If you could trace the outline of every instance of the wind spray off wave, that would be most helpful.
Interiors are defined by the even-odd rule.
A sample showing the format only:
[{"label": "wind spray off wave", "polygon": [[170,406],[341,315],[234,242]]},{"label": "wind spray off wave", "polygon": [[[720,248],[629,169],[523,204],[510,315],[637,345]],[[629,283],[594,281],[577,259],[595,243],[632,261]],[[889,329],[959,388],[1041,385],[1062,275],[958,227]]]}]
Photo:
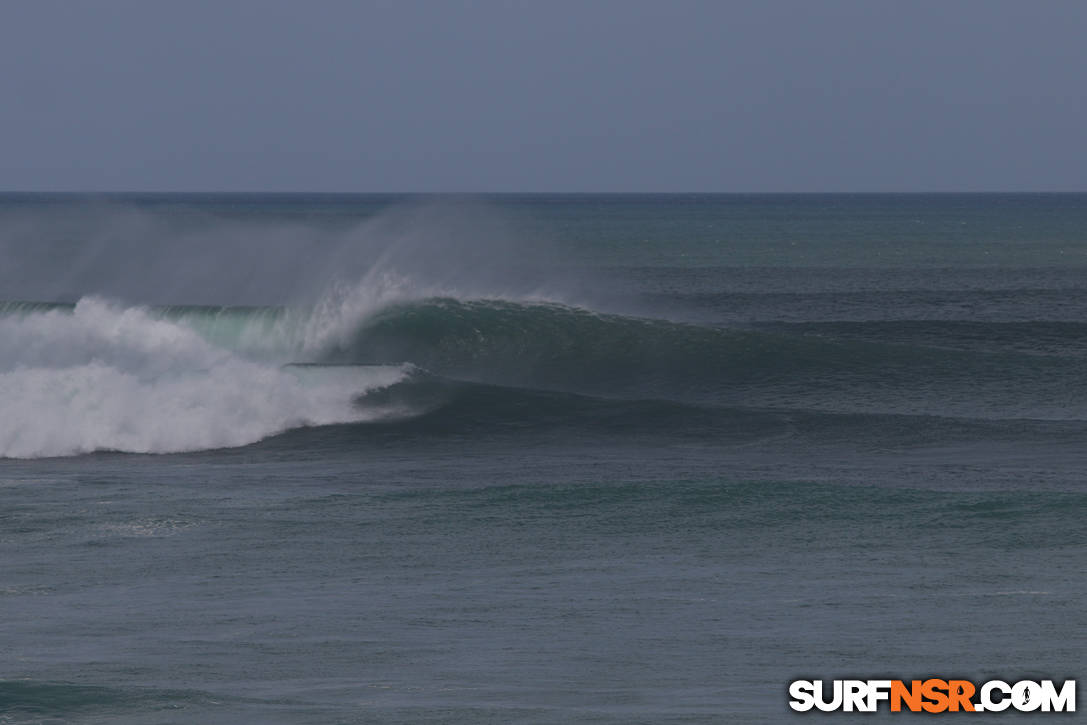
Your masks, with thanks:
[{"label": "wind spray off wave", "polygon": [[[387,201],[339,213],[294,215],[290,203],[271,214],[250,214],[245,203],[221,206],[184,203],[163,205],[59,200],[49,202],[47,214],[17,206],[0,212],[0,250],[8,261],[0,271],[0,457],[66,456],[101,450],[166,453],[246,445],[292,428],[364,421],[412,412],[366,402],[365,393],[393,384],[412,374],[406,360],[383,364],[295,366],[290,363],[325,363],[323,351],[351,340],[360,321],[388,305],[436,295],[504,291],[510,272],[529,252],[506,233],[494,215],[467,210],[461,205],[417,204],[389,207]],[[45,300],[78,299],[74,305]]]}]

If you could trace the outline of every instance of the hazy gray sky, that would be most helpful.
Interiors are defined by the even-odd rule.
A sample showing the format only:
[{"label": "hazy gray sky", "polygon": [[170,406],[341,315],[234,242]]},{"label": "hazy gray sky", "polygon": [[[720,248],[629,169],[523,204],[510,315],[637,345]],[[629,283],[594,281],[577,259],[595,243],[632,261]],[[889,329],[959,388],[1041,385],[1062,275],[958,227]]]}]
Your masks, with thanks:
[{"label": "hazy gray sky", "polygon": [[1087,1],[721,1],[659,0],[492,2],[215,0],[207,2],[5,0],[0,6],[0,190],[644,191],[1087,190]]}]

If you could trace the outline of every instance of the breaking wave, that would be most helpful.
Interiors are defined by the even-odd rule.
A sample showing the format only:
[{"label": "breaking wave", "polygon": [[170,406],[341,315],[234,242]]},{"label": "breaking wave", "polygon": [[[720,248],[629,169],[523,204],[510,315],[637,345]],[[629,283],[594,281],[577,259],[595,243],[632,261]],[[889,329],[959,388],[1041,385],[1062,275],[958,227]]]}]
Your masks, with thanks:
[{"label": "breaking wave", "polygon": [[[1079,355],[1037,354],[938,344],[954,337],[945,323],[903,325],[901,342],[885,332],[871,337],[866,327],[812,326],[719,327],[601,313],[548,300],[436,297],[394,280],[390,283],[339,289],[310,307],[126,306],[90,296],[71,304],[0,302],[0,456],[24,458],[72,455],[101,450],[161,453],[243,446],[294,428],[419,418],[424,428],[508,423],[517,416],[530,425],[551,419],[618,430],[637,418],[647,425],[712,430],[727,437],[745,429],[772,436],[788,429],[779,413],[916,416],[919,428],[934,425],[926,416],[957,416],[974,420],[1025,418],[1080,421],[1087,417],[1087,397]],[[975,338],[994,337],[1000,330],[975,330]]]}]

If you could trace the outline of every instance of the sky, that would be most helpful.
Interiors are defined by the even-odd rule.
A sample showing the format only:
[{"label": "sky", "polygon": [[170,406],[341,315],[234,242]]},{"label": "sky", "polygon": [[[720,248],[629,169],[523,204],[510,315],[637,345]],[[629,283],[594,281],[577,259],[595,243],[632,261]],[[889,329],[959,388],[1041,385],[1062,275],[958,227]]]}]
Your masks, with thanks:
[{"label": "sky", "polygon": [[654,192],[1009,191],[1087,190],[1087,5],[1079,0],[909,0],[673,0],[421,1],[137,0],[4,0],[0,10],[0,191]]}]

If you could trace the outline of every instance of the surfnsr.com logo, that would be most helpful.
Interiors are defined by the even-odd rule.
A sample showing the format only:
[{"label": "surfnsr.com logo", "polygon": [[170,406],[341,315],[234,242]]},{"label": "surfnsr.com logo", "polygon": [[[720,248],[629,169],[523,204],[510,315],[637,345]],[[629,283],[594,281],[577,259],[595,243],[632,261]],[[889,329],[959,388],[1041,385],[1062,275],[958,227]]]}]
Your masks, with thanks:
[{"label": "surfnsr.com logo", "polygon": [[1024,712],[1075,712],[1076,680],[1066,680],[1058,686],[1053,680],[1007,682],[999,680],[990,680],[979,685],[966,680],[929,678],[924,680],[836,680],[825,682],[821,680],[795,680],[789,685],[790,708],[802,712],[812,711],[874,712],[886,702],[891,712],[997,712],[1009,710]]}]

